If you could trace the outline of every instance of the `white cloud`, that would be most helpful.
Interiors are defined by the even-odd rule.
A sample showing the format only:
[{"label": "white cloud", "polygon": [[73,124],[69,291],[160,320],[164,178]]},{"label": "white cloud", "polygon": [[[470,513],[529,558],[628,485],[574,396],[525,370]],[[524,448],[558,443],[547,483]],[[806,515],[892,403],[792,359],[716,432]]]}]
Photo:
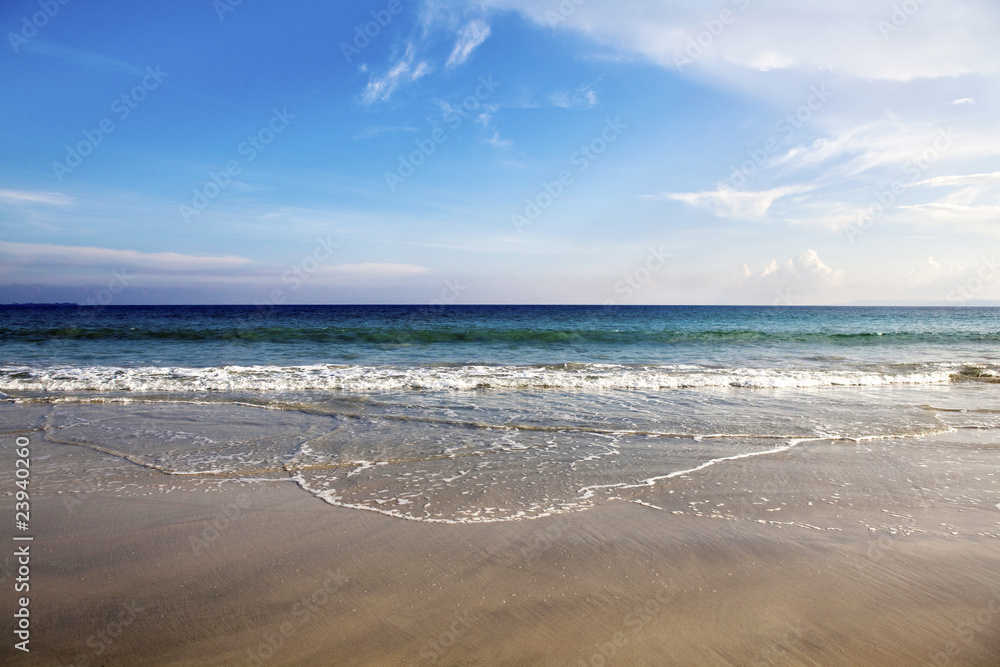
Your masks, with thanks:
[{"label": "white cloud", "polygon": [[145,273],[174,273],[216,271],[227,271],[252,263],[251,259],[235,256],[208,256],[188,255],[170,252],[150,253],[136,251],[82,246],[67,246],[51,244],[0,242],[0,256],[5,264],[28,266],[35,268],[58,267],[95,268],[104,271],[110,267],[117,268],[123,266],[133,267]]},{"label": "white cloud", "polygon": [[989,173],[983,173],[963,175],[954,175],[925,179],[913,184],[919,186],[927,186],[934,187],[949,186],[972,185],[993,184],[1000,185],[1000,172],[993,172]]},{"label": "white cloud", "polygon": [[[893,0],[841,0],[837,3],[794,0],[776,0],[766,3],[751,0],[668,3],[657,0],[632,0],[627,12],[614,0],[587,0],[554,27],[583,33],[601,44],[641,55],[665,67],[676,69],[683,58],[690,59],[692,68],[709,69],[721,65],[760,71],[794,69],[832,72],[862,79],[887,79],[896,81],[1000,72],[1000,50],[995,49],[995,27],[1000,21],[1000,6],[993,0],[953,0],[947,3],[919,3],[916,13],[893,17],[899,3]],[[486,0],[492,7],[519,11],[537,23],[550,28],[551,5],[530,0]]]},{"label": "white cloud", "polygon": [[501,139],[498,132],[494,131],[493,133],[484,138],[484,141],[491,146],[498,149],[507,149],[512,146],[512,142],[509,140]]},{"label": "white cloud", "polygon": [[[995,114],[969,114],[971,105],[993,107],[991,98],[978,99],[974,92],[995,82],[1000,70],[1000,52],[994,48],[993,26],[1000,24],[1000,5],[993,0],[957,0],[949,4],[919,2],[914,12],[899,14],[899,0],[845,0],[835,3],[795,0],[714,0],[668,3],[657,0],[633,0],[626,12],[613,0],[589,0],[551,21],[552,6],[530,0],[484,0],[489,8],[518,12],[548,29],[578,33],[591,40],[593,54],[611,51],[627,59],[637,57],[752,99],[754,104],[773,107],[776,122],[804,110],[791,137],[776,129],[771,135],[779,147],[745,184],[732,182],[715,190],[667,193],[657,198],[681,201],[724,218],[750,220],[768,219],[836,231],[851,225],[887,186],[898,182],[908,190],[884,214],[884,222],[912,221],[917,206],[930,213],[924,223],[946,224],[944,209],[983,223],[1000,201],[987,198],[992,181],[932,181],[937,174],[980,170],[1000,157],[1000,137]],[[547,102],[560,106],[587,105],[585,96],[557,92]],[[964,190],[940,194],[929,190],[947,185]],[[733,172],[726,162],[721,164],[718,178]],[[815,87],[832,91],[816,102]]]},{"label": "white cloud", "polygon": [[[261,262],[238,256],[202,256],[169,252],[151,253],[129,250],[44,244],[0,242],[0,266],[23,282],[42,285],[95,284],[106,282],[114,272],[124,272],[132,285],[236,285],[264,287],[282,283],[291,266],[276,261]],[[414,279],[432,274],[431,269],[417,265],[398,263],[357,263],[353,264],[320,264],[304,281],[315,287],[409,284]]]},{"label": "white cloud", "polygon": [[[978,135],[972,132],[960,132],[926,123],[887,122],[880,125],[871,123],[842,129],[805,145],[798,145],[775,155],[753,174],[754,181],[781,185],[761,192],[735,191],[723,186],[716,192],[678,194],[670,197],[711,210],[721,217],[759,219],[767,213],[778,221],[838,231],[855,224],[861,211],[875,203],[890,186],[905,189],[905,197],[897,190],[879,221],[914,222],[912,216],[901,215],[908,210],[933,209],[940,213],[944,208],[980,219],[996,213],[990,209],[971,210],[963,207],[1000,205],[1000,172],[925,177],[928,173],[955,171],[965,166],[993,162],[1000,153],[1000,142],[994,133]],[[782,202],[779,216],[769,209],[776,199],[772,195],[809,191],[810,195]],[[931,216],[920,223],[947,223],[941,216]]]},{"label": "white cloud", "polygon": [[548,100],[553,106],[570,109],[588,109],[592,108],[598,104],[597,94],[590,84],[574,90],[555,92],[549,95]]},{"label": "white cloud", "polygon": [[826,265],[819,257],[815,250],[807,249],[797,257],[787,263],[787,268],[791,274],[800,277],[806,276],[825,284],[838,284],[844,280],[845,272],[841,269],[835,270]]},{"label": "white cloud", "polygon": [[953,175],[929,178],[913,184],[913,188],[951,189],[944,195],[939,194],[931,201],[899,206],[900,212],[908,222],[921,226],[951,226],[960,225],[994,236],[1000,231],[996,226],[1000,219],[1000,172]]},{"label": "white cloud", "polygon": [[[507,149],[512,145],[512,141],[501,139],[498,131],[494,130],[490,131],[490,123],[492,119],[492,114],[488,112],[479,115],[476,119],[477,124],[481,125],[482,131],[481,135],[484,142],[498,149]],[[494,110],[496,107],[489,107]]]},{"label": "white cloud", "polygon": [[[360,97],[363,104],[368,105],[388,101],[399,88],[422,78],[435,71],[432,63],[436,59],[432,54],[428,59],[422,56],[429,51],[433,52],[435,43],[434,36],[443,26],[454,33],[456,18],[451,8],[428,1],[423,6],[421,18],[422,34],[415,39],[408,40],[402,55],[381,75],[372,74]],[[449,69],[462,65],[470,58],[475,49],[489,37],[491,29],[484,19],[473,19],[458,29],[455,44],[444,66]],[[362,71],[367,71],[367,66],[362,66]]]},{"label": "white cloud", "polygon": [[67,206],[74,203],[74,198],[60,193],[41,191],[0,190],[0,200],[10,201],[16,203],[38,203],[56,206]]},{"label": "white cloud", "polygon": [[823,262],[815,250],[807,249],[795,257],[782,262],[772,259],[758,272],[754,272],[746,263],[741,267],[739,283],[742,288],[761,295],[765,301],[776,295],[775,304],[783,303],[789,305],[796,303],[796,296],[807,297],[811,300],[824,291],[843,285],[846,275],[844,270],[832,268]]},{"label": "white cloud", "polygon": [[429,73],[432,69],[424,60],[414,64],[416,57],[416,46],[411,42],[407,46],[403,56],[382,76],[371,76],[369,82],[361,95],[361,99],[364,104],[368,105],[389,100],[401,84],[413,82]]},{"label": "white cloud", "polygon": [[[917,122],[908,123],[887,121],[847,127],[834,132],[829,136],[818,139],[806,146],[797,146],[772,160],[768,167],[775,168],[780,167],[792,172],[820,168],[824,170],[821,180],[829,182],[857,177],[873,170],[889,167],[896,172],[892,177],[902,177],[904,166],[911,162],[934,163],[946,155],[952,157],[973,155],[981,150],[969,142],[967,137],[951,128],[942,128],[931,123]],[[937,153],[929,159],[922,157],[928,150]],[[1000,144],[988,142],[999,149]]]},{"label": "white cloud", "polygon": [[[907,205],[899,206],[900,211],[917,214],[911,222],[925,226],[929,224],[952,227],[959,224],[980,223],[995,223],[1000,222],[1000,205],[982,205],[974,206],[941,202],[934,202],[926,204]],[[994,231],[1000,232],[1000,228]]]},{"label": "white cloud", "polygon": [[837,295],[845,283],[846,273],[841,269],[833,269],[822,261],[815,250],[807,249],[795,257],[782,262],[772,258],[759,272],[752,271],[746,263],[741,268],[736,283],[737,292],[730,298],[750,303],[769,303],[773,305],[795,305],[807,303],[826,303],[838,301]]},{"label": "white cloud", "polygon": [[799,186],[780,187],[765,191],[749,192],[735,190],[725,186],[719,186],[718,190],[692,193],[666,193],[662,195],[645,197],[651,199],[665,199],[683,202],[695,207],[708,210],[718,217],[749,220],[760,220],[765,218],[773,203],[781,197],[807,191],[809,187]]},{"label": "white cloud", "polygon": [[764,72],[775,70],[786,69],[795,65],[795,58],[772,51],[761,51],[749,65],[753,69]]},{"label": "white cloud", "polygon": [[944,277],[957,275],[961,271],[951,266],[946,267],[932,257],[928,257],[924,263],[906,273],[904,277],[905,282],[911,286],[923,286],[932,284]]},{"label": "white cloud", "polygon": [[483,21],[475,20],[468,23],[460,30],[457,41],[446,63],[446,67],[450,68],[458,66],[466,62],[474,50],[488,38],[491,32],[490,27]]}]

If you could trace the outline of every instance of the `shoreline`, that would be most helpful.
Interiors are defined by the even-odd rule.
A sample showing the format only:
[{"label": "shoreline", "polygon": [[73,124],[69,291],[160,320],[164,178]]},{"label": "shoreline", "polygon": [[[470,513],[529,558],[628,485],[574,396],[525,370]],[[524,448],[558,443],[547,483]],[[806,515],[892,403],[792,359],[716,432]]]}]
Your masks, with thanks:
[{"label": "shoreline", "polygon": [[[111,465],[110,478],[122,481],[86,491],[77,504],[68,503],[69,489],[42,488],[33,499],[37,534],[32,561],[33,628],[31,654],[18,655],[18,664],[273,664],[416,665],[503,664],[653,664],[994,665],[1000,655],[1000,523],[1000,485],[993,432],[964,431],[908,441],[806,443],[785,452],[730,461],[671,479],[643,502],[607,501],[589,510],[528,521],[453,525],[407,521],[332,506],[292,485],[183,478]],[[110,465],[96,454],[34,438],[34,455],[53,465]],[[3,496],[3,512],[13,511],[11,497]]]}]

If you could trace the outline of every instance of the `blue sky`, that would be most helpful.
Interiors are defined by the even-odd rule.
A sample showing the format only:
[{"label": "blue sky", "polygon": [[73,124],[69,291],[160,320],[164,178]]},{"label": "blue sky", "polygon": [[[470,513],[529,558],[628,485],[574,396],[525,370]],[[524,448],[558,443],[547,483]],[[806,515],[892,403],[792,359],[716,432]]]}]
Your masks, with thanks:
[{"label": "blue sky", "polygon": [[342,3],[199,0],[153,3],[15,0],[0,7],[0,88],[0,302],[53,301],[116,303],[704,303],[803,304],[923,300],[957,303],[1000,298],[1000,87],[1000,52],[994,47],[1000,8],[993,0],[820,2],[803,0],[613,1],[607,0],[392,0]]}]

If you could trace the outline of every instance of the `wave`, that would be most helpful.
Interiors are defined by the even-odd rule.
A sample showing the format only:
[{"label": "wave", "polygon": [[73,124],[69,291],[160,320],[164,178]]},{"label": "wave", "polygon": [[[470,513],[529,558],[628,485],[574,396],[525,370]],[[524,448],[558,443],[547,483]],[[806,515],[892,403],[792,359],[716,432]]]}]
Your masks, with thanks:
[{"label": "wave", "polygon": [[60,340],[282,343],[311,343],[381,345],[408,344],[532,344],[539,345],[569,343],[628,344],[667,344],[732,342],[825,343],[840,345],[867,345],[887,343],[931,343],[1000,342],[1000,332],[869,331],[837,333],[806,331],[768,331],[752,329],[655,330],[589,328],[571,329],[528,329],[482,328],[458,329],[395,327],[370,328],[328,327],[234,327],[224,328],[163,328],[95,327],[23,328],[0,327],[0,342],[40,342]]},{"label": "wave", "polygon": [[753,389],[942,384],[959,381],[995,381],[1000,375],[995,368],[943,364],[900,368],[819,370],[752,368],[709,368],[691,365],[652,365],[572,364],[519,366],[447,365],[410,367],[345,365],[182,367],[126,367],[103,366],[34,368],[9,366],[0,369],[0,391],[107,392],[189,392],[207,391],[230,392],[360,391],[511,389],[515,390],[660,390],[708,387],[729,387]]}]

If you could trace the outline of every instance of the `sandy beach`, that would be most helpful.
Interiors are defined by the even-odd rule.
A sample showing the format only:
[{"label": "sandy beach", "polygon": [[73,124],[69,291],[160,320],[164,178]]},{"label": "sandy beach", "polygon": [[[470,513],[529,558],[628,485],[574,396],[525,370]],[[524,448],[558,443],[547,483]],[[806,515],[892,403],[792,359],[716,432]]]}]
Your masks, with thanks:
[{"label": "sandy beach", "polygon": [[[995,463],[1000,444],[969,430],[929,438],[810,442],[785,452],[725,462],[660,484],[641,504],[619,499],[590,510],[530,521],[469,525],[427,524],[329,505],[279,477],[253,482],[168,476],[77,447],[45,443],[40,432],[22,431],[32,442],[34,488],[30,655],[4,646],[4,663],[50,665],[432,665],[997,665],[1000,661],[1000,485]],[[2,512],[13,515],[13,498],[3,496]],[[12,470],[10,448],[4,448],[4,472]],[[9,557],[4,578],[13,579]]]}]

